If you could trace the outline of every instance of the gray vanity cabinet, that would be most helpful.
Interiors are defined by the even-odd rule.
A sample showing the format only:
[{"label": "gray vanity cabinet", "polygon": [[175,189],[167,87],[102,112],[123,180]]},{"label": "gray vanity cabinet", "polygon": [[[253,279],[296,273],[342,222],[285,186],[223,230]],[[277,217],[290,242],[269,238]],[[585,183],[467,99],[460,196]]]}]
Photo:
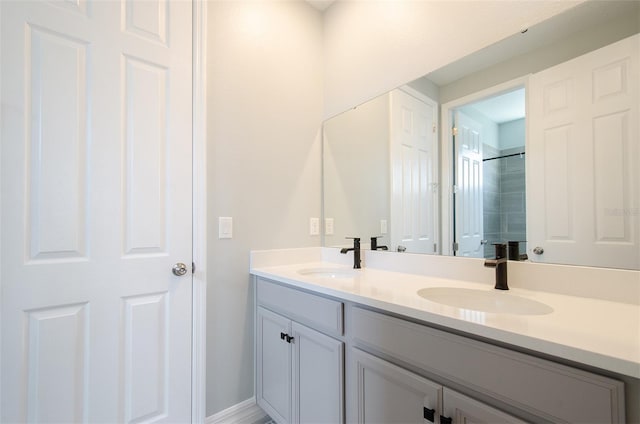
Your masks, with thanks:
[{"label": "gray vanity cabinet", "polygon": [[499,422],[520,423],[524,419],[535,422],[625,423],[625,387],[621,381],[490,343],[439,329],[387,312],[298,289],[256,277],[256,391],[258,404],[279,424],[298,423],[352,423],[428,423]]},{"label": "gray vanity cabinet", "polygon": [[[256,342],[257,403],[279,424],[294,423],[344,423],[344,342],[311,327],[321,328],[337,337],[342,330],[342,303],[285,287],[259,279],[257,286]],[[339,320],[334,318],[339,311]],[[301,316],[305,311],[309,313],[305,316]]]},{"label": "gray vanity cabinet", "polygon": [[[353,363],[352,372],[356,372],[357,407],[350,410],[358,416],[349,417],[349,421],[361,424],[372,423],[409,423],[422,424],[429,422],[445,424],[447,418],[452,423],[482,422],[491,423],[503,422],[516,423],[524,423],[521,420],[418,375],[358,349],[354,348],[351,355]],[[441,420],[441,414],[445,419]]]},{"label": "gray vanity cabinet", "polygon": [[[347,332],[353,342],[350,353],[357,348],[408,368],[412,367],[459,390],[467,390],[471,393],[483,394],[491,404],[537,422],[625,423],[624,384],[620,381],[508,349],[454,334],[353,305],[349,310]],[[445,387],[443,391],[443,416],[453,418],[453,422],[461,422],[456,417],[475,417],[482,422],[484,416],[487,422],[517,422],[517,420],[495,409],[449,390]]]}]

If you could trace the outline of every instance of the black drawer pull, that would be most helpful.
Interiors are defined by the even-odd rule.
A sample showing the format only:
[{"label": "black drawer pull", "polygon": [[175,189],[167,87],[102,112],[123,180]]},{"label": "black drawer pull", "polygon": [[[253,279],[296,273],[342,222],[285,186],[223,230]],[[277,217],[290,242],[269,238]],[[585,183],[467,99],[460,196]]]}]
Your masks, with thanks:
[{"label": "black drawer pull", "polygon": [[434,409],[430,409],[426,407],[423,407],[423,418],[433,423],[435,420],[434,415],[435,411]]},{"label": "black drawer pull", "polygon": [[443,417],[445,416],[440,415],[440,424],[452,424],[452,418],[448,417]]}]

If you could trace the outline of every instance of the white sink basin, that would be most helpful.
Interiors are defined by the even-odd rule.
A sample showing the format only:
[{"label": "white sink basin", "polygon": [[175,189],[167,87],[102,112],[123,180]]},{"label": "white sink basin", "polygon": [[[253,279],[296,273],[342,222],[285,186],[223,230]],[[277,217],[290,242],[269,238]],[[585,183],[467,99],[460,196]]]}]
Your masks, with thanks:
[{"label": "white sink basin", "polygon": [[338,279],[340,278],[345,279],[350,279],[355,276],[355,272],[353,269],[343,268],[333,268],[322,267],[318,268],[306,268],[298,270],[297,272],[302,275],[306,276],[328,278]]},{"label": "white sink basin", "polygon": [[544,315],[553,312],[553,308],[543,303],[515,295],[511,294],[507,291],[497,290],[492,289],[486,290],[446,287],[435,287],[431,288],[425,288],[418,291],[418,295],[430,301],[462,309],[493,313],[498,313],[522,315]]}]

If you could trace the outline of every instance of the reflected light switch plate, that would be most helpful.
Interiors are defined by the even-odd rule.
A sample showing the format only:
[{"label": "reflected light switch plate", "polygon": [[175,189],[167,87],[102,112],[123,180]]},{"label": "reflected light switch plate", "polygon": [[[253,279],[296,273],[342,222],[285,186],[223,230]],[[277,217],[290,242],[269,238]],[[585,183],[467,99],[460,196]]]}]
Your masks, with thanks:
[{"label": "reflected light switch plate", "polygon": [[233,235],[232,232],[233,225],[232,222],[232,217],[219,217],[219,239],[231,239]]},{"label": "reflected light switch plate", "polygon": [[380,222],[380,233],[383,234],[387,234],[388,230],[387,224],[387,220],[385,219],[381,219]]}]

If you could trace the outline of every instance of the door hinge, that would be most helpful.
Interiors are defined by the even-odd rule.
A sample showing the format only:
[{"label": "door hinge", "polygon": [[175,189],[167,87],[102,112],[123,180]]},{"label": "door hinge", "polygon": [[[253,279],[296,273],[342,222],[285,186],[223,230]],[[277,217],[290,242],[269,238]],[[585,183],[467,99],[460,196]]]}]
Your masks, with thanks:
[{"label": "door hinge", "polygon": [[432,132],[435,133],[436,133],[437,128],[435,122],[432,126]]},{"label": "door hinge", "polygon": [[455,194],[458,192],[458,188],[457,185],[453,185],[452,188],[452,193]]},{"label": "door hinge", "polygon": [[452,130],[452,134],[453,136],[457,136],[458,135],[458,131],[457,127],[453,127]]},{"label": "door hinge", "polygon": [[452,246],[453,251],[458,251],[459,249],[459,244],[456,242],[454,242]]},{"label": "door hinge", "polygon": [[437,243],[434,243],[433,246],[433,252],[437,252]]},{"label": "door hinge", "polygon": [[192,274],[195,274],[196,270],[196,267],[195,262],[192,262]]}]

